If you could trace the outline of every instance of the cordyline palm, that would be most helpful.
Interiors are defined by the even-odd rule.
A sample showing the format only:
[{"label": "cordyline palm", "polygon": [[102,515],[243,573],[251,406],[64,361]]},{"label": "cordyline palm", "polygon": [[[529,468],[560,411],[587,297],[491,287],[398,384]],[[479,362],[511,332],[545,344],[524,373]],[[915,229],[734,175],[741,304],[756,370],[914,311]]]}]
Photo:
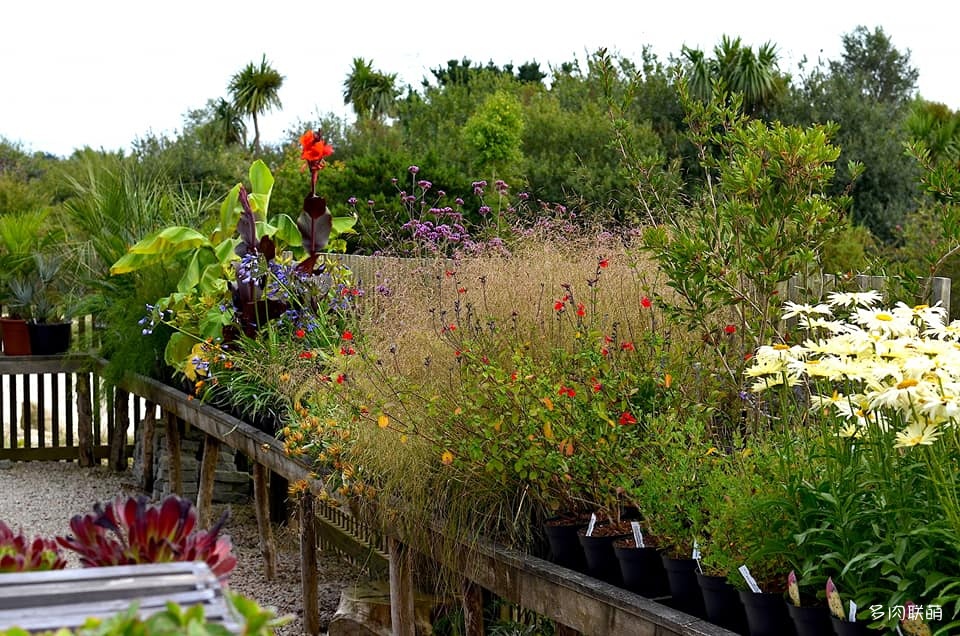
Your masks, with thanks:
[{"label": "cordyline palm", "polygon": [[743,46],[740,38],[723,37],[720,43],[714,47],[714,57],[709,59],[698,49],[683,48],[682,53],[686,60],[686,74],[690,95],[705,101],[711,99],[713,83],[719,82],[728,91],[742,94],[744,112],[755,113],[768,104],[776,96],[778,89],[777,59],[776,48],[772,43],[762,44],[756,53],[749,47]]},{"label": "cordyline palm", "polygon": [[381,120],[391,113],[398,94],[396,87],[396,74],[386,74],[375,71],[372,66],[372,61],[368,62],[362,58],[354,58],[353,67],[344,82],[343,87],[344,105],[351,105],[358,119],[370,119]]},{"label": "cordyline palm", "polygon": [[217,140],[227,145],[237,144],[242,145],[246,144],[247,127],[243,119],[244,114],[232,103],[220,97],[213,107],[211,125]]},{"label": "cordyline palm", "polygon": [[283,83],[284,77],[270,66],[264,55],[258,66],[251,62],[232,77],[228,89],[232,96],[234,106],[241,112],[252,117],[254,128],[253,150],[259,154],[260,146],[260,135],[258,121],[258,115],[269,111],[274,108],[282,108],[278,93]]}]

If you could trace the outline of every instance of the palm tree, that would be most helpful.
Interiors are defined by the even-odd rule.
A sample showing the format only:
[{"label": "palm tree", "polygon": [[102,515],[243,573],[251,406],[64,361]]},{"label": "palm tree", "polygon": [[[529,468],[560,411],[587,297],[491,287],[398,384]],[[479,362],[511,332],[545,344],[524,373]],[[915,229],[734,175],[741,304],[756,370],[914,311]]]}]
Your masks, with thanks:
[{"label": "palm tree", "polygon": [[259,153],[260,147],[260,134],[258,120],[258,115],[269,111],[275,107],[282,108],[278,93],[284,79],[282,75],[270,66],[264,55],[259,66],[251,62],[231,78],[228,89],[232,96],[234,107],[243,114],[251,116],[254,124],[254,133],[253,146],[254,152]]},{"label": "palm tree", "polygon": [[764,43],[755,53],[752,48],[742,45],[741,39],[724,36],[719,44],[714,47],[713,57],[709,59],[698,49],[683,48],[682,53],[686,60],[686,75],[691,94],[706,101],[711,97],[713,84],[720,81],[724,90],[742,95],[744,112],[756,114],[776,98],[782,86],[778,72],[776,47],[771,43]]},{"label": "palm tree", "polygon": [[351,104],[358,120],[367,119],[382,120],[392,112],[399,91],[396,87],[396,74],[386,74],[373,70],[372,61],[367,61],[362,58],[354,58],[353,67],[343,84],[344,105]]},{"label": "palm tree", "polygon": [[211,111],[210,129],[214,137],[218,142],[228,145],[235,144],[246,145],[247,128],[243,118],[243,113],[232,103],[223,98],[219,98],[212,106]]}]

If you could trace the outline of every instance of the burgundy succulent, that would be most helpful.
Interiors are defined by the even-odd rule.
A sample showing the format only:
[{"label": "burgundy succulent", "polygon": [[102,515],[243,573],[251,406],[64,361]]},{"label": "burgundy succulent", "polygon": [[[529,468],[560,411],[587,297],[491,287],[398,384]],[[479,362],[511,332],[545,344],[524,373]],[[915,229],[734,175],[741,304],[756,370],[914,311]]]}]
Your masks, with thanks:
[{"label": "burgundy succulent", "polygon": [[225,578],[237,564],[229,537],[217,537],[228,517],[226,512],[210,530],[193,532],[197,519],[196,511],[191,502],[171,494],[159,504],[150,504],[146,497],[119,497],[110,502],[95,504],[92,512],[74,516],[70,522],[71,536],[56,538],[60,545],[79,554],[81,564],[86,567],[179,561],[205,561],[217,577]]},{"label": "burgundy succulent", "polygon": [[37,536],[31,541],[21,532],[15,534],[4,522],[0,521],[0,573],[18,572],[63,569],[66,565],[58,546],[54,540]]}]

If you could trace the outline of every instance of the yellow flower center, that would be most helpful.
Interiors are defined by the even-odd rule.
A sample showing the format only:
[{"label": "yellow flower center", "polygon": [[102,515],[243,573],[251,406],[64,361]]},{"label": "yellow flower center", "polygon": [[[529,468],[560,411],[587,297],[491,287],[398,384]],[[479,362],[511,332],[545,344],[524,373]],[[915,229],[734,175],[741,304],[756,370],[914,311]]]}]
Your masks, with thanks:
[{"label": "yellow flower center", "polygon": [[876,320],[888,322],[889,321],[893,321],[893,317],[889,314],[883,313],[879,313],[875,315]]},{"label": "yellow flower center", "polygon": [[774,350],[779,351],[789,350],[790,346],[783,344],[774,344],[773,347]]},{"label": "yellow flower center", "polygon": [[915,311],[921,311],[925,310],[929,308],[929,304],[921,304],[913,307],[914,312]]},{"label": "yellow flower center", "polygon": [[902,381],[896,385],[896,389],[901,390],[907,389],[918,385],[919,383],[917,379],[909,378]]}]

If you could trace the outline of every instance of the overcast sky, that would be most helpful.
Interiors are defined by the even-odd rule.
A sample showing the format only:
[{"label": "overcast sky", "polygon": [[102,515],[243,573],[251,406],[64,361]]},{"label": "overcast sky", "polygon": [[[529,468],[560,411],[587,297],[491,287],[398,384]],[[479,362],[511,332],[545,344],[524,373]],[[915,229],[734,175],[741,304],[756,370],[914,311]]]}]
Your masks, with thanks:
[{"label": "overcast sky", "polygon": [[264,141],[278,141],[293,124],[326,113],[349,117],[342,100],[342,84],[355,56],[370,59],[379,71],[398,74],[401,83],[418,86],[431,68],[465,57],[479,63],[516,64],[536,59],[543,69],[579,58],[602,47],[638,61],[643,45],[649,45],[662,61],[685,45],[711,50],[724,34],[740,37],[753,48],[769,40],[779,45],[781,70],[794,73],[801,57],[837,59],[842,49],[841,36],[860,25],[883,28],[900,51],[910,50],[912,64],[919,70],[920,95],[960,110],[960,38],[955,31],[960,13],[953,0],[898,2],[883,0],[806,0],[802,1],[698,0],[673,1],[593,0],[588,2],[524,0],[386,2],[382,0],[315,1],[127,0],[10,0],[0,5],[0,77],[0,137],[22,144],[25,150],[67,155],[79,147],[128,149],[131,141],[148,133],[176,133],[187,110],[203,107],[208,99],[227,95],[226,86],[232,74],[263,55],[286,78],[280,93],[283,109],[266,116],[261,125]]}]

